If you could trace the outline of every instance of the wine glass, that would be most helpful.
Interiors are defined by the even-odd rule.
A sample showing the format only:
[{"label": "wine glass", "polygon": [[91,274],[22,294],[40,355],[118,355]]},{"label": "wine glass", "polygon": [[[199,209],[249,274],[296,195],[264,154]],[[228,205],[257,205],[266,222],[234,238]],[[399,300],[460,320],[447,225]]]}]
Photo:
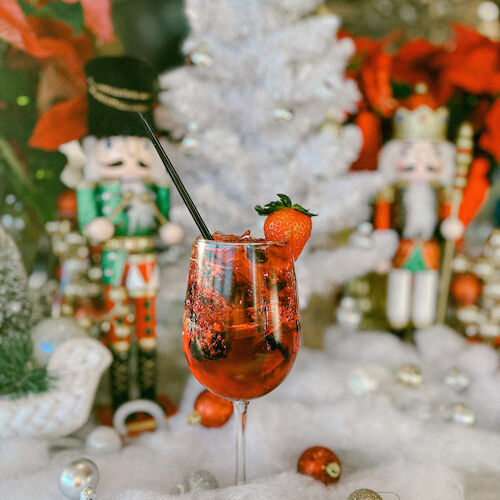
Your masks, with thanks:
[{"label": "wine glass", "polygon": [[235,241],[226,236],[219,239],[214,235],[214,240],[199,239],[193,244],[187,289],[183,327],[183,348],[191,371],[202,385],[222,397],[233,401],[237,421],[236,484],[243,484],[245,479],[244,427],[249,400],[265,395],[279,385],[290,371],[298,350],[300,341],[297,292],[293,258],[289,247],[283,243],[245,238]]}]

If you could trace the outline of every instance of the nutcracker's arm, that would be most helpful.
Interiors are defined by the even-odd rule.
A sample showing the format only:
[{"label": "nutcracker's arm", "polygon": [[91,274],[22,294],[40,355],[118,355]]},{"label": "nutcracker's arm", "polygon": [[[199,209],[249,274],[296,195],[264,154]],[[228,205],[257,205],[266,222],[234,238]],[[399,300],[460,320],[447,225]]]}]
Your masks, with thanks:
[{"label": "nutcracker's arm", "polygon": [[385,230],[391,228],[391,207],[394,201],[395,194],[395,190],[394,186],[385,186],[378,194],[375,200],[374,207],[373,220],[374,228],[377,230]]},{"label": "nutcracker's arm", "polygon": [[76,189],[77,205],[77,218],[80,231],[82,234],[85,228],[90,222],[98,217],[98,213],[96,191],[96,185],[93,183],[84,181],[79,184]]}]

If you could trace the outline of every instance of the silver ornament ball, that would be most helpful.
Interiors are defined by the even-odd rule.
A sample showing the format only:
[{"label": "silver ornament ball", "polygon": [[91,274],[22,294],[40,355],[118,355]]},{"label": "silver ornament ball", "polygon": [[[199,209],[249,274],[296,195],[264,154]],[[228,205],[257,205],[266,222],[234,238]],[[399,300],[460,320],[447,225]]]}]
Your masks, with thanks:
[{"label": "silver ornament ball", "polygon": [[112,427],[106,426],[99,426],[90,432],[86,439],[86,450],[89,451],[107,453],[121,449],[122,445],[120,436],[116,430]]},{"label": "silver ornament ball", "polygon": [[370,489],[368,489],[362,488],[364,489],[360,489],[356,490],[350,494],[347,500],[383,500],[381,496],[374,491]]},{"label": "silver ornament ball", "polygon": [[470,385],[471,381],[470,375],[466,372],[457,368],[452,368],[444,375],[444,383],[451,388],[459,392],[465,391]]},{"label": "silver ornament ball", "polygon": [[92,461],[86,458],[80,458],[66,465],[60,474],[59,485],[61,491],[65,497],[74,500],[79,500],[81,497],[81,492],[88,488],[96,489],[99,479],[99,472],[96,464]]},{"label": "silver ornament ball", "polygon": [[187,491],[196,492],[218,488],[218,482],[213,474],[205,470],[201,470],[190,473],[186,478],[184,482],[187,487]]},{"label": "silver ornament ball", "polygon": [[476,420],[476,416],[470,407],[463,403],[455,403],[453,404],[444,404],[439,407],[437,411],[439,417],[440,417],[445,421],[452,422],[463,425],[470,426],[474,425]]}]

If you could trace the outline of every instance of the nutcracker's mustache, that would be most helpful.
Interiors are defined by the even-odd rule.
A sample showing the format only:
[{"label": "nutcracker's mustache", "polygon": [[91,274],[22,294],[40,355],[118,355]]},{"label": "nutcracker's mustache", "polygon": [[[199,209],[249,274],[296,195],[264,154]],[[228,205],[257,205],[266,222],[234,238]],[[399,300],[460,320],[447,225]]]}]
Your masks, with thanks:
[{"label": "nutcracker's mustache", "polygon": [[410,184],[404,193],[403,201],[405,212],[405,222],[403,232],[404,237],[410,239],[420,239],[428,240],[432,238],[437,223],[436,206],[436,197],[433,188],[427,183],[418,182]]}]

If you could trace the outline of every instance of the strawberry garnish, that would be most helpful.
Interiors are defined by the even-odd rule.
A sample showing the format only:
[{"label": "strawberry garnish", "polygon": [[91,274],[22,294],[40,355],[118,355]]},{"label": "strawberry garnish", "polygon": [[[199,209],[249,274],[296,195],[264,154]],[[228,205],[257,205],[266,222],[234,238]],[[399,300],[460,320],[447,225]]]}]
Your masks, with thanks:
[{"label": "strawberry garnish", "polygon": [[311,234],[312,224],[311,217],[317,215],[310,212],[297,204],[293,204],[288,196],[278,193],[279,201],[273,201],[267,204],[263,207],[256,205],[255,209],[259,215],[266,215],[268,216],[264,224],[264,232],[267,240],[286,242],[291,248],[294,260],[297,260]]}]

